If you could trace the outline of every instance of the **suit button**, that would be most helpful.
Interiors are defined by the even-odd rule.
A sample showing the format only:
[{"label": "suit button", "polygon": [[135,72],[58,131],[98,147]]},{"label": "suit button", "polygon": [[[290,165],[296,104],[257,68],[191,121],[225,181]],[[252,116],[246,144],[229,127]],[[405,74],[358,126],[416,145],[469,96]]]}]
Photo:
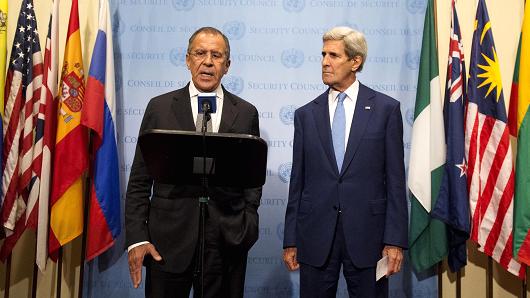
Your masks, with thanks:
[{"label": "suit button", "polygon": [[342,178],[339,178],[338,183],[341,184],[342,182]]}]

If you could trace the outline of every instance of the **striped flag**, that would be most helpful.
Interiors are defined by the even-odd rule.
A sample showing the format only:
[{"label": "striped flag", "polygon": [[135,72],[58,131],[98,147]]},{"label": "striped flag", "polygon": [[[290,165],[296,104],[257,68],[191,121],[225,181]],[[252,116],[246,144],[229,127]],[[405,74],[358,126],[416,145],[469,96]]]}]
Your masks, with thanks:
[{"label": "striped flag", "polygon": [[86,260],[90,260],[102,253],[114,244],[114,239],[119,235],[121,226],[120,217],[120,191],[118,158],[116,136],[116,105],[115,101],[112,29],[109,9],[107,0],[101,0],[99,14],[99,28],[90,65],[85,101],[82,112],[82,124],[93,131],[92,151],[94,155],[91,170],[91,187],[89,221],[87,239]]},{"label": "striped flag", "polygon": [[43,85],[40,96],[40,110],[36,130],[36,139],[40,149],[40,155],[34,159],[33,166],[39,175],[36,175],[34,185],[35,190],[30,193],[30,199],[38,203],[38,213],[34,213],[30,220],[37,230],[36,259],[36,264],[42,272],[45,268],[48,255],[48,250],[47,246],[48,240],[49,199],[50,187],[51,161],[53,149],[55,144],[57,99],[58,89],[57,79],[58,75],[58,26],[59,0],[54,0],[50,18],[44,58],[44,72]]},{"label": "striped flag", "polygon": [[530,103],[530,3],[528,0],[525,5],[525,10],[520,45],[514,75],[514,86],[510,102],[510,108],[515,107],[515,118],[510,112],[510,117],[516,121],[515,125],[511,125],[511,132],[517,139],[516,174],[515,184],[514,229],[514,243],[513,252],[519,261],[524,263],[530,266],[530,126],[530,113],[528,112]]},{"label": "striped flag", "polygon": [[39,101],[42,83],[43,70],[42,59],[35,14],[31,0],[22,1],[14,39],[6,82],[6,97],[5,114],[3,126],[4,140],[3,154],[2,159],[4,164],[2,182],[2,192],[3,203],[1,212],[2,222],[7,237],[0,251],[0,259],[5,260],[10,254],[15,244],[26,228],[31,213],[36,211],[33,204],[29,203],[29,195],[33,182],[32,164],[34,157],[34,132],[36,125],[36,118],[39,108]]},{"label": "striped flag", "polygon": [[514,170],[507,117],[503,95],[499,64],[493,38],[491,25],[484,0],[479,0],[472,43],[469,80],[467,94],[469,99],[466,120],[466,157],[468,161],[468,180],[470,207],[472,222],[471,239],[479,245],[479,250],[490,256],[509,272],[524,279],[526,269],[512,257],[513,245],[513,236],[512,232],[513,222]]},{"label": "striped flag", "polygon": [[465,95],[465,85],[466,81],[463,48],[459,24],[454,0],[453,0],[449,48],[449,52],[444,104],[444,118],[447,152],[443,178],[438,199],[432,212],[432,216],[441,220],[446,223],[449,249],[448,262],[450,268],[454,273],[467,264],[466,241],[469,237],[470,225],[469,203],[467,185],[464,135]]},{"label": "striped flag", "polygon": [[409,239],[409,251],[412,262],[417,271],[424,271],[442,260],[447,254],[447,244],[446,227],[444,223],[430,216],[431,209],[435,204],[439,191],[445,164],[445,148],[443,116],[438,67],[438,57],[436,43],[434,16],[434,6],[433,1],[429,0],[426,11],[420,62],[420,66],[412,132],[412,141],[408,177],[408,184],[411,194],[411,217]]},{"label": "striped flag", "polygon": [[83,230],[83,176],[88,166],[87,145],[88,141],[86,128],[80,124],[85,89],[83,64],[81,50],[81,42],[79,26],[78,1],[73,0],[71,8],[64,59],[59,91],[56,140],[53,161],[53,173],[50,202],[51,209],[50,218],[49,253],[52,258],[56,259],[56,251],[62,246],[79,236]]}]

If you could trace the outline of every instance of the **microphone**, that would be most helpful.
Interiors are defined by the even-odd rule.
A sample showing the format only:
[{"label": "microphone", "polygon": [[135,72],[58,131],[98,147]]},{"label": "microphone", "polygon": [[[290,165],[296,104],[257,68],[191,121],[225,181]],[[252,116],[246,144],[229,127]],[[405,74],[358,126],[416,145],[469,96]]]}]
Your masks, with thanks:
[{"label": "microphone", "polygon": [[205,114],[212,113],[216,113],[216,93],[199,93],[198,98],[198,112],[201,113]]}]

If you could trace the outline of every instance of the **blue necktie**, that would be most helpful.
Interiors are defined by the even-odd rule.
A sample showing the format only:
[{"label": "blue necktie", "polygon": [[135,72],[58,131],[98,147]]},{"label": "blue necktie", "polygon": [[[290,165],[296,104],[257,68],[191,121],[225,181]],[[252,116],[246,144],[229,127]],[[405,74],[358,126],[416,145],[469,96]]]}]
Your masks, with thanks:
[{"label": "blue necktie", "polygon": [[340,93],[337,97],[338,100],[332,123],[332,135],[334,151],[339,172],[341,171],[342,166],[344,158],[345,150],[345,129],[346,125],[345,112],[343,102],[347,95],[344,93]]}]

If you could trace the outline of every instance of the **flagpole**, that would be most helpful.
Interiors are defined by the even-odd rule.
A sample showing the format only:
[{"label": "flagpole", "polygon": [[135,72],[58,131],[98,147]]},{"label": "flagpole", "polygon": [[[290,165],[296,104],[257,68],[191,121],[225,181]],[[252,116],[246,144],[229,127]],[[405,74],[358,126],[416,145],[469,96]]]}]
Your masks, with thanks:
[{"label": "flagpole", "polygon": [[[89,213],[91,190],[91,174],[85,176],[85,188],[83,200],[84,210],[83,230],[82,237],[81,255],[80,270],[78,285],[79,289],[78,294],[78,298],[82,298],[83,296],[84,270],[85,266],[86,254],[86,246],[88,229]],[[93,133],[91,130],[89,133],[88,149],[89,165],[89,173],[93,172],[93,158],[92,145],[93,141],[92,139]]]},{"label": "flagpole", "polygon": [[63,246],[61,246],[58,248],[57,267],[57,272],[56,291],[56,298],[60,298],[61,296],[62,276],[62,262],[63,250]]},{"label": "flagpole", "polygon": [[486,298],[493,298],[493,270],[492,257],[490,256],[489,255],[487,260],[486,277]]},{"label": "flagpole", "polygon": [[[33,265],[33,270],[32,287],[32,298],[36,298],[37,289],[38,267],[36,263],[36,258],[35,261]],[[35,243],[35,249],[37,249],[37,240]]]},{"label": "flagpole", "polygon": [[4,298],[9,298],[10,281],[11,265],[11,254],[8,255],[6,262],[6,269],[5,286]]}]

